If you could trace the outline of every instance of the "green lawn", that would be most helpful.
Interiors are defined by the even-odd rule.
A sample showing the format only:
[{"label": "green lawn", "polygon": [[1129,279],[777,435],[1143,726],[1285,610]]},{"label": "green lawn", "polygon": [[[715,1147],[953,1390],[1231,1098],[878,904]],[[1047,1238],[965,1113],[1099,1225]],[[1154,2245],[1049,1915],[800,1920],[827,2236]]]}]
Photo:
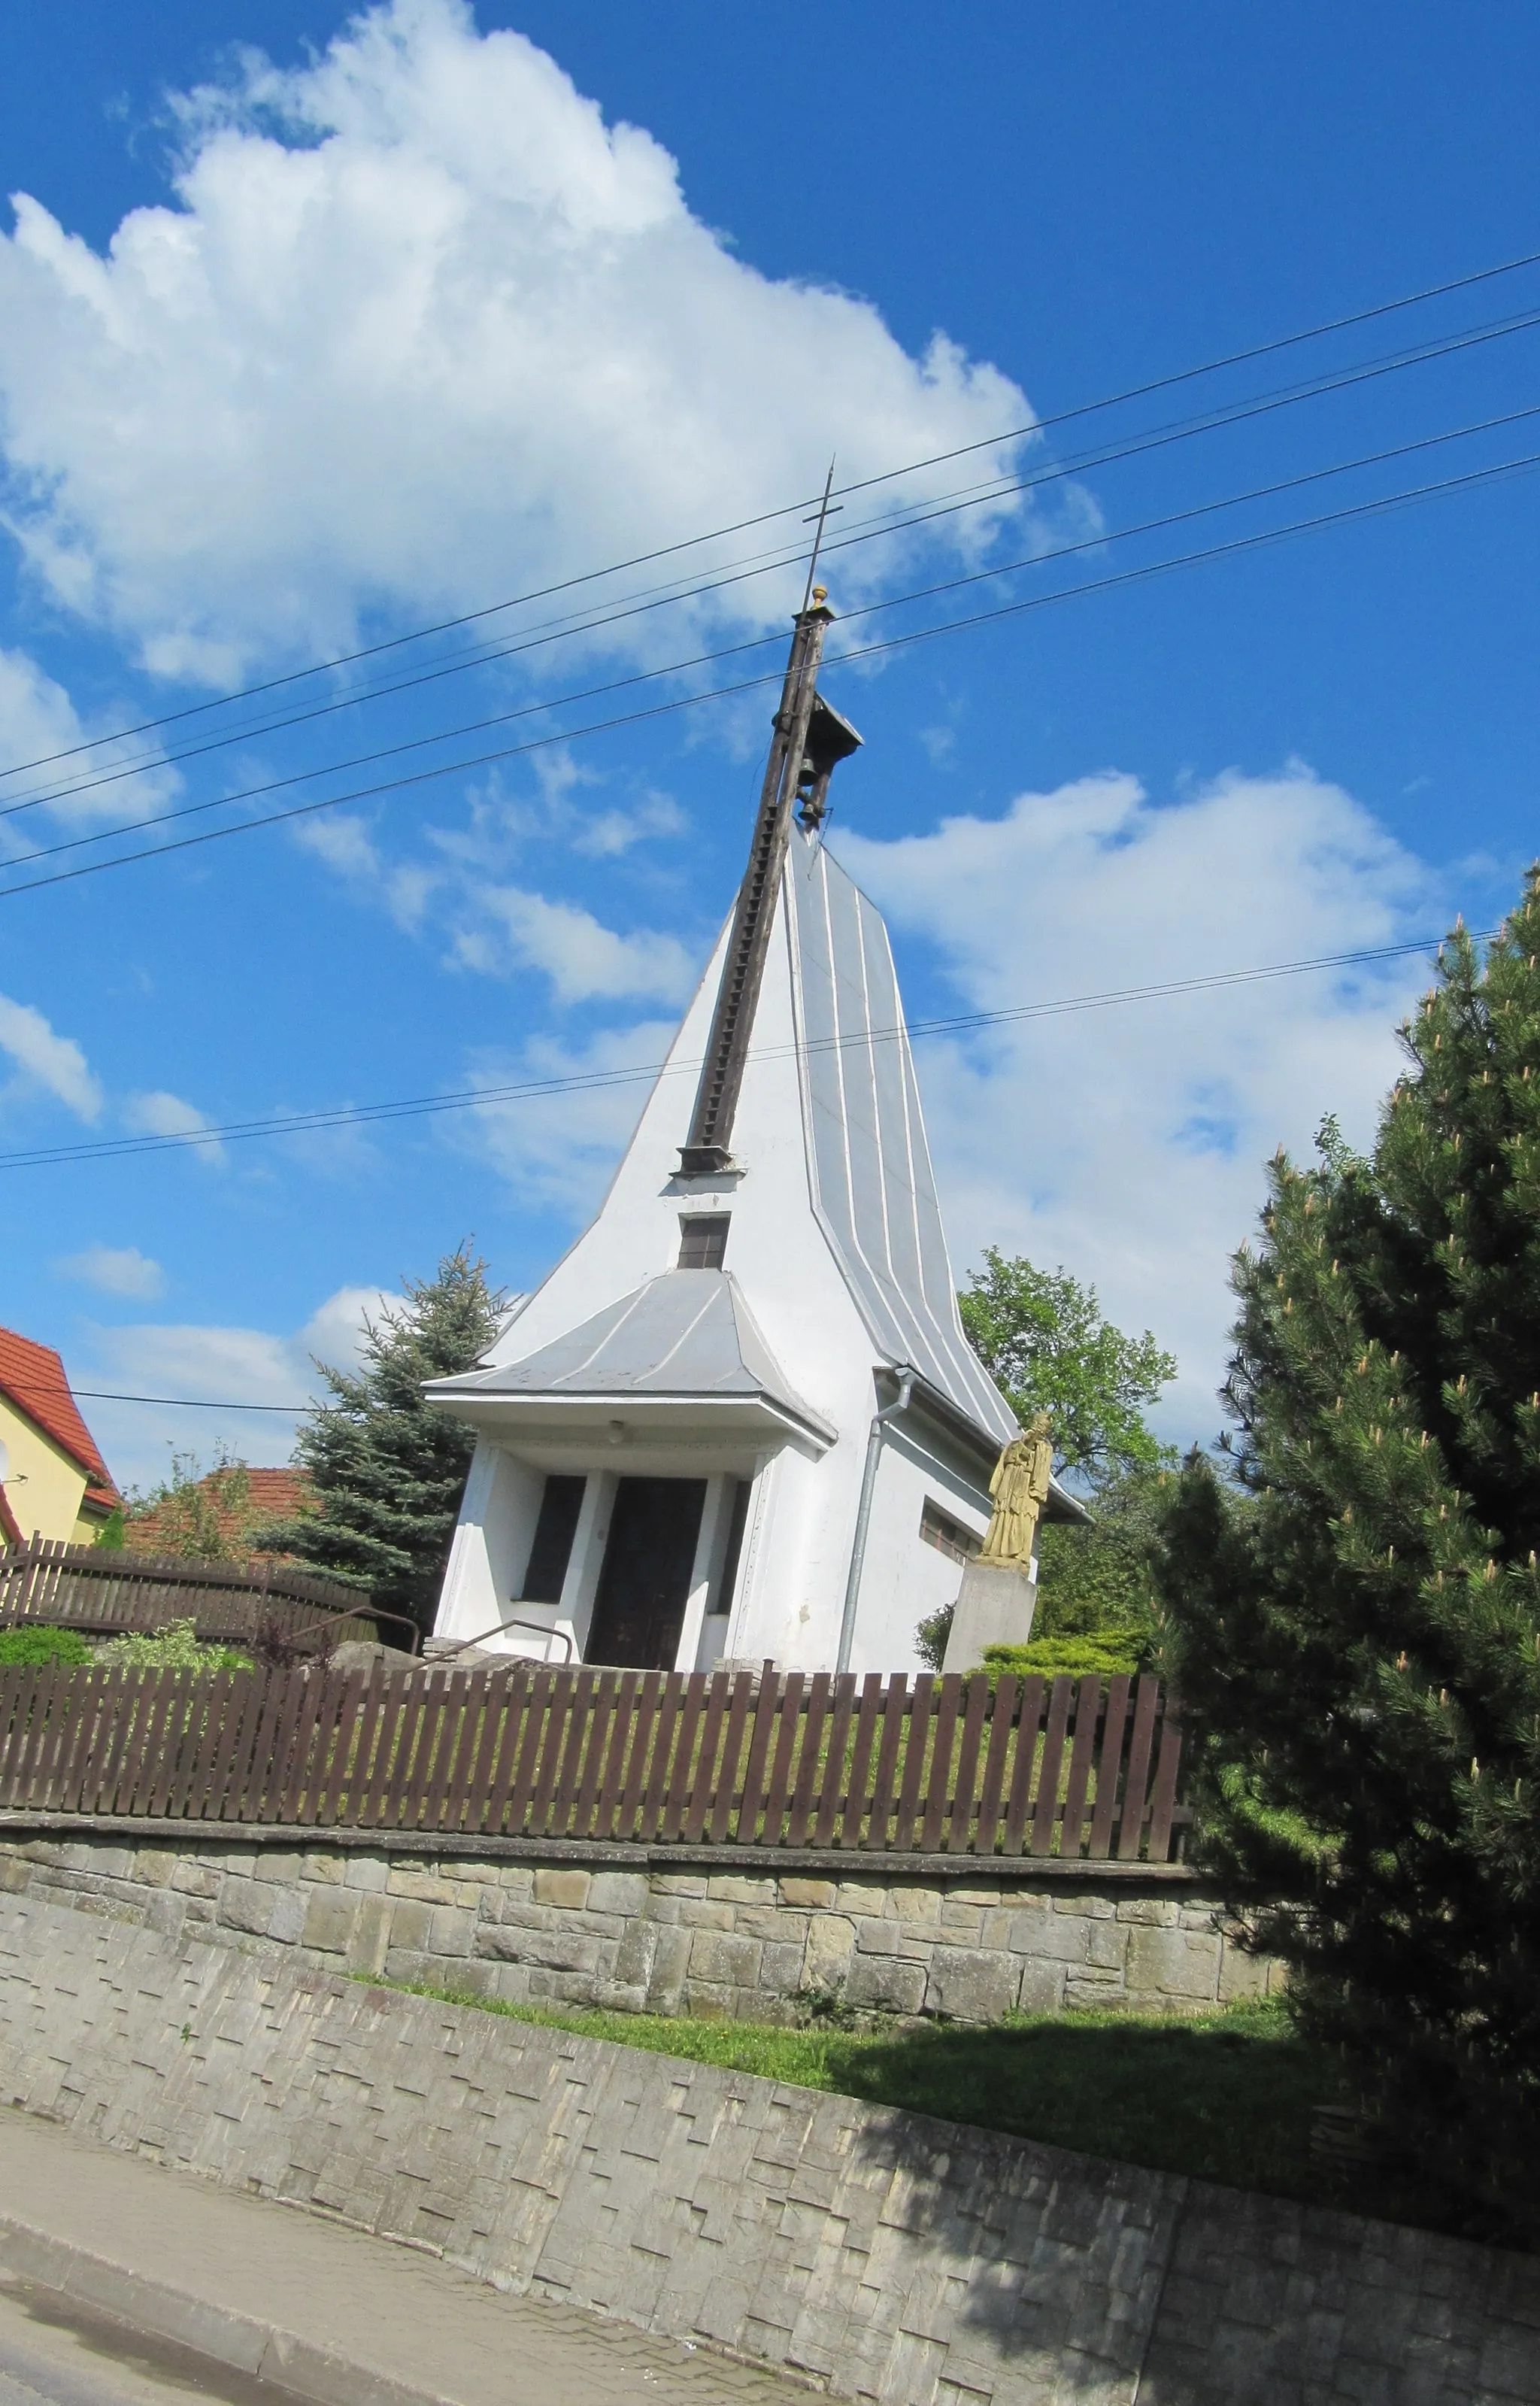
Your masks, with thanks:
[{"label": "green lawn", "polygon": [[1297,2039],[1279,2003],[1248,2004],[1199,2018],[1154,2018],[1086,2012],[1010,2019],[990,2027],[953,2024],[849,2030],[818,2023],[797,2028],[499,2003],[455,1989],[412,1985],[412,1992],[568,2031],[993,2129],[1147,2166],[1285,2196],[1375,2210],[1375,2199],[1331,2189],[1309,2161],[1311,2109],[1341,2095],[1335,2063]]}]

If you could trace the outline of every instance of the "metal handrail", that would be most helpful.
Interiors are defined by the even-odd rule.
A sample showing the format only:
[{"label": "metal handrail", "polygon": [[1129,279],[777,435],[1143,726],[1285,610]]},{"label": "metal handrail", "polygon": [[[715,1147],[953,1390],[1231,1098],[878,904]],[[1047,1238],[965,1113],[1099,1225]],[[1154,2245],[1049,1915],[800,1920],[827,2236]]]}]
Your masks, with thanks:
[{"label": "metal handrail", "polygon": [[567,1647],[568,1652],[561,1667],[569,1667],[576,1656],[575,1643],[567,1631],[556,1625],[536,1623],[521,1616],[513,1616],[471,1637],[453,1642],[456,1653],[512,1628],[523,1628],[546,1638],[557,1637]]},{"label": "metal handrail", "polygon": [[[385,1610],[366,1603],[350,1613],[338,1609],[328,1614],[320,1621],[302,1626],[297,1632],[286,1633],[286,1642],[293,1643],[339,1621],[350,1619],[367,1619],[376,1622],[386,1621],[409,1629],[413,1643],[404,1650],[410,1659],[419,1657],[422,1634],[419,1624],[407,1616]],[[256,1643],[255,1634],[249,1642]]]}]

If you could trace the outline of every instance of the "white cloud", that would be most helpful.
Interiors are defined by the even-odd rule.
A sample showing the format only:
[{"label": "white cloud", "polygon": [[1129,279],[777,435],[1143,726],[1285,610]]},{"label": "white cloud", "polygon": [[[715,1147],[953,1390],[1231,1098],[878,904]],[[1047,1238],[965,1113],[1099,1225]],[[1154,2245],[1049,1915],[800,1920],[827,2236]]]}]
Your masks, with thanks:
[{"label": "white cloud", "polygon": [[[0,647],[0,772],[9,772],[30,761],[51,761],[52,756],[70,751],[83,740],[83,731],[68,694],[25,653]],[[9,811],[16,800],[44,780],[6,775],[0,789],[0,807]]]},{"label": "white cloud", "polygon": [[[358,1186],[389,1174],[389,1158],[366,1123],[344,1119],[331,1125],[294,1129],[276,1140],[283,1153],[312,1176]],[[303,1108],[279,1102],[274,1106],[274,1117],[282,1118]]]},{"label": "white cloud", "polygon": [[614,808],[596,814],[583,821],[572,838],[572,849],[586,856],[598,858],[618,857],[643,840],[683,834],[688,822],[677,802],[668,794],[654,792],[629,809]]},{"label": "white cloud", "polygon": [[956,730],[953,726],[938,725],[918,729],[919,740],[933,769],[940,771],[951,763],[956,746]]},{"label": "white cloud", "polygon": [[[141,738],[130,743],[95,743],[65,690],[23,652],[0,647],[0,837],[7,856],[24,855],[37,844],[42,830],[37,813],[72,826],[101,817],[140,816],[163,805],[179,788],[179,777],[160,760],[154,744]],[[129,779],[114,774],[134,758],[143,763]],[[111,713],[92,723],[106,729],[118,722]]]},{"label": "white cloud", "polygon": [[[990,1242],[1095,1281],[1110,1315],[1125,1327],[1151,1327],[1178,1354],[1182,1376],[1162,1410],[1173,1438],[1212,1435],[1231,1309],[1225,1282],[1229,1255],[1252,1230],[1264,1192],[1263,1165],[1279,1141],[1305,1150],[1324,1112],[1336,1111],[1349,1138],[1367,1141],[1397,1062],[1393,1029],[1427,970],[1416,958],[1035,1019],[918,1047],[920,1077],[958,1272]],[[1230,774],[1171,807],[1155,807],[1130,776],[1105,775],[1017,800],[1000,819],[948,818],[932,833],[886,844],[844,835],[840,853],[900,932],[928,941],[966,1005],[991,1011],[1392,943],[1440,927],[1443,909],[1431,874],[1341,788],[1297,766],[1271,779]]]},{"label": "white cloud", "polygon": [[586,859],[618,859],[643,842],[676,835],[688,824],[677,801],[665,792],[648,791],[632,802],[586,814],[571,800],[573,790],[603,781],[558,754],[542,766],[535,795],[509,795],[496,776],[471,796],[468,821],[462,828],[430,827],[424,833],[433,852],[431,861],[391,861],[381,849],[367,820],[350,813],[301,823],[292,839],[339,877],[353,901],[380,907],[407,933],[442,929],[455,965],[493,976],[530,969],[548,977],[559,1003],[638,997],[672,999],[689,989],[691,958],[675,940],[652,931],[618,934],[584,909],[499,880],[528,845],[537,842],[545,853],[559,845]]},{"label": "white cloud", "polygon": [[481,911],[494,927],[462,927],[456,941],[455,956],[466,967],[486,971],[515,968],[532,969],[549,977],[557,999],[565,1005],[594,998],[680,999],[690,990],[699,969],[690,952],[674,938],[648,929],[624,936],[605,927],[586,910],[511,885],[485,888],[479,898]]},{"label": "white cloud", "polygon": [[[205,1114],[191,1103],[171,1093],[161,1090],[130,1095],[122,1108],[123,1125],[133,1133],[168,1137],[195,1135],[209,1125]],[[225,1148],[217,1139],[187,1148],[206,1164],[223,1166],[227,1158]]]},{"label": "white cloud", "polygon": [[472,1064],[469,1082],[491,1088],[578,1077],[594,1083],[552,1093],[531,1092],[474,1106],[445,1130],[446,1138],[489,1162],[524,1205],[554,1209],[577,1221],[596,1208],[640,1116],[657,1066],[666,1058],[677,1031],[673,1021],[657,1020],[602,1031],[575,1047],[544,1038],[531,1040],[516,1057],[482,1054]]},{"label": "white cloud", "polygon": [[98,1119],[103,1102],[101,1084],[90,1069],[84,1052],[75,1040],[57,1035],[45,1016],[32,1005],[19,1003],[0,994],[0,1050],[8,1054],[23,1081],[42,1087],[86,1123]]},{"label": "white cloud", "polygon": [[387,1298],[377,1287],[347,1285],[326,1299],[300,1330],[288,1337],[251,1328],[185,1323],[148,1323],[89,1329],[79,1358],[71,1353],[71,1379],[78,1388],[98,1387],[213,1402],[230,1408],[193,1412],[147,1405],[89,1401],[84,1408],[119,1483],[148,1489],[168,1475],[172,1453],[193,1454],[206,1465],[219,1446],[255,1466],[272,1466],[290,1458],[298,1413],[253,1409],[254,1405],[305,1405],[325,1392],[311,1356],[344,1368],[355,1363],[365,1313],[374,1314]]},{"label": "white cloud", "polygon": [[357,1366],[366,1323],[377,1320],[383,1308],[393,1299],[389,1292],[374,1286],[357,1285],[339,1288],[313,1314],[294,1342],[308,1363],[314,1358],[332,1367],[347,1369]]},{"label": "white cloud", "polygon": [[293,841],[333,871],[348,888],[355,900],[380,902],[397,925],[409,933],[419,927],[434,896],[446,882],[442,870],[418,864],[389,862],[381,854],[364,819],[343,812],[302,821],[290,830]]},{"label": "white cloud", "polygon": [[304,1402],[318,1382],[294,1343],[261,1331],[240,1327],[140,1323],[89,1331],[78,1361],[71,1354],[71,1377],[76,1386],[215,1403],[229,1408],[192,1411],[133,1403],[89,1401],[82,1408],[119,1484],[144,1490],[167,1477],[173,1455],[193,1454],[206,1467],[220,1447],[254,1465],[269,1466],[288,1460],[298,1416],[241,1407]]},{"label": "white cloud", "polygon": [[365,822],[355,814],[340,812],[299,822],[291,830],[291,841],[324,862],[346,882],[361,885],[372,884],[382,877],[383,862]]},{"label": "white cloud", "polygon": [[57,1267],[67,1275],[107,1295],[152,1300],[164,1291],[165,1280],[161,1265],[133,1247],[118,1248],[97,1245],[63,1259]]},{"label": "white cloud", "polygon": [[[547,55],[508,30],[480,36],[462,0],[389,0],[355,17],[310,65],[282,74],[247,52],[234,83],[186,99],[176,205],[133,211],[102,257],[25,194],[0,248],[0,394],[12,526],[55,600],[119,630],[158,671],[221,678],[259,655],[344,645],[361,609],[443,616],[786,503],[817,488],[831,450],[853,479],[1029,422],[1021,391],[938,335],[920,359],[906,354],[870,304],[850,294],[759,275],[688,211],[671,158],[642,129],[608,124]],[[788,589],[773,580],[736,588],[708,607],[713,625],[778,624]],[[674,656],[681,613],[614,634],[634,656]],[[838,578],[847,598],[893,570],[895,552],[847,554]],[[999,514],[983,510],[949,526],[944,540],[972,554]],[[980,482],[1013,460],[1018,446],[995,443],[968,467]],[[787,361],[798,362],[804,398],[788,404]]]}]

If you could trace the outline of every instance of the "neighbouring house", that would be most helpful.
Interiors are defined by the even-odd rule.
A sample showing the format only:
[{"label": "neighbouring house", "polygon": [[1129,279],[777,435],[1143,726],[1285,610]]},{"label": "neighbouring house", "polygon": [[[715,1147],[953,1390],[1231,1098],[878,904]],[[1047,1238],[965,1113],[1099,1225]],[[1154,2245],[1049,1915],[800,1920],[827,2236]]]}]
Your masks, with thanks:
[{"label": "neighbouring house", "polygon": [[131,1513],[124,1525],[125,1547],[140,1556],[185,1555],[243,1561],[253,1564],[292,1562],[293,1556],[272,1549],[262,1542],[265,1530],[316,1509],[318,1500],[307,1472],[294,1466],[259,1467],[229,1463],[175,1487],[148,1508]]},{"label": "neighbouring house", "polygon": [[[829,776],[861,740],[816,690],[827,609],[818,589],[798,617],[747,870],[735,906],[597,1219],[502,1330],[480,1366],[426,1390],[479,1433],[438,1609],[435,1635],[547,1659],[672,1671],[770,1658],[788,1670],[887,1672],[917,1668],[916,1623],[955,1600],[963,1565],[990,1521],[990,1474],[1018,1423],[964,1337],[888,936],[880,913],[824,845]],[[1047,1517],[1081,1517],[1055,1485]]]},{"label": "neighbouring house", "polygon": [[0,1328],[0,1531],[6,1543],[21,1543],[34,1536],[79,1544],[92,1544],[122,1499],[76,1402],[59,1352],[13,1331]]}]

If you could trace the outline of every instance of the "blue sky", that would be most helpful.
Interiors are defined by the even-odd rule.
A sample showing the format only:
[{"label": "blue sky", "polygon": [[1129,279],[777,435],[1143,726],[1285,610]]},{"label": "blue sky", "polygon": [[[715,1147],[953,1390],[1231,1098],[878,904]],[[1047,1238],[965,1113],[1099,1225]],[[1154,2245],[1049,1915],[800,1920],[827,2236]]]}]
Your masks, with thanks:
[{"label": "blue sky", "polygon": [[[1166,556],[1540,453],[1540,266],[1107,412],[1065,418],[1094,400],[1540,249],[1534,13],[1505,6],[1037,10],[844,5],[793,49],[783,10],[403,1],[363,12],[234,0],[76,1],[0,19],[0,155],[16,210],[0,263],[0,767],[42,755],[797,501],[824,473],[862,479],[969,444],[971,457],[849,497],[841,528],[1013,474],[1047,481],[831,556],[827,577],[848,646],[1052,592],[1070,598],[830,673],[868,745],[839,780],[833,842],[889,913],[911,1018],[990,1011],[1403,941],[1498,914],[1534,850],[1536,485],[1532,472],[1105,591],[1083,589]],[[798,586],[790,566],[469,669],[456,635],[384,659],[454,675],[281,729],[247,704],[136,739],[137,773],[0,819],[0,1154],[274,1114],[643,1068],[657,1058],[737,881],[769,704],[760,691],[568,743],[585,718],[699,691],[708,671],[656,676],[629,701],[562,706],[560,696],[762,639],[723,678],[772,669]],[[81,1386],[278,1402],[310,1392],[309,1352],[344,1353],[366,1300],[473,1232],[505,1284],[535,1281],[596,1199],[642,1091],[620,1083],[379,1125],[0,1170],[3,1319],[62,1347]],[[1426,970],[1414,959],[925,1039],[919,1063],[959,1268],[990,1240],[1075,1269],[1181,1359],[1162,1421],[1178,1440],[1216,1426],[1228,1256],[1255,1216],[1262,1158],[1334,1111],[1361,1137],[1393,1070],[1392,1026]],[[167,819],[245,789],[410,742],[417,753],[275,795],[303,800],[537,736],[543,750],[178,854]],[[281,1459],[284,1419],[98,1406],[92,1418],[123,1478],[152,1479],[173,1443]],[[788,520],[581,589],[595,610],[741,569]],[[1153,448],[1159,429],[1477,335],[1458,348]],[[148,844],[156,858],[23,894],[28,849],[55,870]],[[548,601],[483,622],[505,644],[557,633]],[[1233,507],[1234,497],[1393,450],[1402,455]],[[242,716],[238,742],[180,763],[163,757]],[[280,688],[306,708],[346,699],[344,676]],[[855,614],[981,571],[968,592]],[[48,789],[36,774],[0,782],[0,807]],[[444,729],[528,715],[447,748]]]}]

